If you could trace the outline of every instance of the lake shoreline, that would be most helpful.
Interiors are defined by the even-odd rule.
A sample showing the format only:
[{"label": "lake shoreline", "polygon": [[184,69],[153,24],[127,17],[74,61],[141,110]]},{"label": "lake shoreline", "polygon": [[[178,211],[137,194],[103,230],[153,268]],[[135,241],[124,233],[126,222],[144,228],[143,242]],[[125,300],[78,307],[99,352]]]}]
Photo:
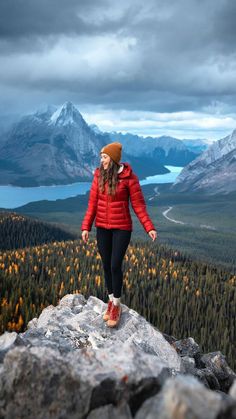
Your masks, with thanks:
[{"label": "lake shoreline", "polygon": [[[77,196],[78,195],[85,195],[90,189],[92,182],[78,182],[66,185],[59,185],[41,186],[31,187],[9,186],[6,185],[0,186],[0,207],[2,210],[7,209],[11,210],[27,204],[31,202],[35,202],[45,200],[50,200],[55,201],[58,199],[64,199]],[[150,176],[140,181],[141,186],[154,183],[158,184],[169,183],[173,183],[178,175],[181,171],[183,167],[175,166],[165,166],[171,171],[165,174]]]}]

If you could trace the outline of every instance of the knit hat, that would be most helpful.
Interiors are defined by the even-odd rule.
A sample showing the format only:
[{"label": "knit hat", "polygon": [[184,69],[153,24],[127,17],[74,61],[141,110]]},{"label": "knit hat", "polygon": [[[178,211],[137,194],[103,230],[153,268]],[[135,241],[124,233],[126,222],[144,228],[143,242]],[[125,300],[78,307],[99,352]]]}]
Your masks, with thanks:
[{"label": "knit hat", "polygon": [[115,142],[108,144],[101,149],[100,154],[102,153],[106,153],[108,155],[117,163],[119,162],[121,158],[122,144],[118,142]]}]

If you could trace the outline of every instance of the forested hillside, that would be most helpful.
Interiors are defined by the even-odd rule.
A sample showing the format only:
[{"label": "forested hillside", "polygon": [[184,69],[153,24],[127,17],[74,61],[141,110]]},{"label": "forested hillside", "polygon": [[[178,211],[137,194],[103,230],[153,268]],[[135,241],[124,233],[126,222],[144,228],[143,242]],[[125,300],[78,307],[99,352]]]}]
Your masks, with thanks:
[{"label": "forested hillside", "polygon": [[[178,252],[157,244],[143,241],[131,240],[124,259],[123,268],[124,274],[122,302],[137,311],[160,330],[179,339],[191,336],[201,345],[203,352],[221,350],[232,368],[236,370],[236,350],[235,346],[236,336],[235,324],[236,310],[236,275],[211,265],[191,260]],[[61,297],[69,293],[83,293],[87,299],[91,294],[107,302],[107,293],[105,289],[101,259],[97,249],[96,240],[90,240],[86,245],[80,240],[56,242],[23,249],[4,251],[0,252],[0,332],[9,331],[24,331],[30,319],[40,314],[43,308],[51,304],[56,305]]]},{"label": "forested hillside", "polygon": [[38,221],[25,216],[14,213],[0,212],[0,249],[4,250],[9,249],[14,249],[46,243],[57,240],[57,241],[64,240],[73,239],[75,236],[72,234],[62,230],[62,229],[41,221]]}]

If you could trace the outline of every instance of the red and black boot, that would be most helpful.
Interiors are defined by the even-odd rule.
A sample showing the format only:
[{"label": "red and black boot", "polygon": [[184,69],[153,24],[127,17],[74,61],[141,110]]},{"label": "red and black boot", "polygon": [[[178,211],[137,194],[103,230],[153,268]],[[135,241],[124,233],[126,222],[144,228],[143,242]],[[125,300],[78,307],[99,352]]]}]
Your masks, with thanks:
[{"label": "red and black boot", "polygon": [[112,311],[113,301],[111,300],[108,301],[108,306],[106,311],[103,316],[103,320],[106,321],[108,321],[110,317],[111,309]]}]

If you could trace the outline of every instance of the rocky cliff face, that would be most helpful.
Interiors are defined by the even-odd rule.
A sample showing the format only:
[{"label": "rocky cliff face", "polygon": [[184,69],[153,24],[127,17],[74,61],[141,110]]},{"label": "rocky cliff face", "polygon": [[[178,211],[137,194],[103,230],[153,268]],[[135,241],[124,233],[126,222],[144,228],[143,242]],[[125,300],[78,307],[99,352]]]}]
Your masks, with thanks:
[{"label": "rocky cliff face", "polygon": [[192,338],[178,341],[173,337],[165,335],[151,325],[135,311],[122,304],[123,313],[118,328],[110,329],[103,320],[102,315],[106,308],[106,304],[92,295],[87,301],[81,294],[77,295],[70,294],[61,299],[59,305],[55,307],[51,305],[44,309],[39,317],[30,321],[26,332],[17,334],[5,332],[0,338],[0,418],[73,418],[106,419],[110,418],[137,419],[151,418],[180,419],[236,418],[236,375],[228,366],[223,355],[219,352],[202,354],[198,345]]},{"label": "rocky cliff face", "polygon": [[171,188],[172,189],[179,192],[206,192],[207,194],[226,193],[236,191],[236,129],[232,133],[232,134],[214,143],[204,152],[198,157],[186,166],[184,168],[176,179]]}]

